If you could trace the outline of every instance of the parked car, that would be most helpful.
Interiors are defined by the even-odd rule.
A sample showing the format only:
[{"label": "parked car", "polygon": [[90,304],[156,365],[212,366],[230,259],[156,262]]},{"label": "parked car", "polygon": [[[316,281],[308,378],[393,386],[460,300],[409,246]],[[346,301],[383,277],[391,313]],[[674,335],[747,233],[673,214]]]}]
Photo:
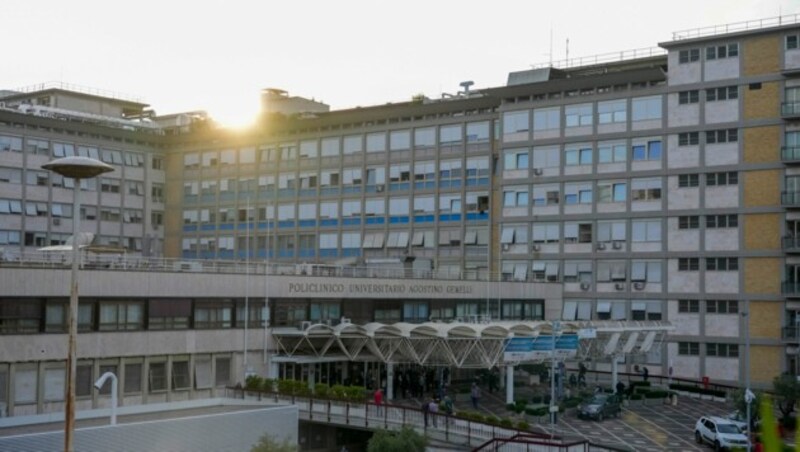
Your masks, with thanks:
[{"label": "parked car", "polygon": [[[726,415],[725,418],[738,425],[743,432],[746,432],[747,428],[747,424],[746,413],[736,410]],[[755,412],[751,412],[751,430],[756,431],[760,425],[760,420]]]},{"label": "parked car", "polygon": [[703,416],[696,422],[695,431],[695,439],[698,444],[706,443],[712,445],[715,450],[731,450],[735,448],[746,448],[748,441],[747,437],[736,423],[726,418],[707,416]]},{"label": "parked car", "polygon": [[577,414],[579,418],[595,419],[601,422],[605,417],[614,416],[618,417],[621,412],[621,404],[619,396],[615,394],[608,394],[598,393],[583,401],[577,408]]}]

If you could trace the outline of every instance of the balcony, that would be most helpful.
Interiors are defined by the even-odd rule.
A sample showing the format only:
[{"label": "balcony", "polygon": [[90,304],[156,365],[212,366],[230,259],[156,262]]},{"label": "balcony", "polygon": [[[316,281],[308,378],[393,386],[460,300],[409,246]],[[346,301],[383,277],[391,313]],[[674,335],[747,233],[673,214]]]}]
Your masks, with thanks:
[{"label": "balcony", "polygon": [[781,105],[781,116],[785,119],[789,119],[800,118],[800,102],[783,102]]},{"label": "balcony", "polygon": [[782,342],[800,342],[800,328],[797,326],[783,326],[782,329]]},{"label": "balcony", "polygon": [[787,164],[796,164],[800,163],[800,146],[783,146],[781,149],[781,157],[783,162]]},{"label": "balcony", "polygon": [[781,202],[783,206],[790,208],[800,208],[800,191],[782,191],[781,194]]},{"label": "balcony", "polygon": [[785,253],[800,253],[800,237],[787,236],[782,238],[782,247]]},{"label": "balcony", "polygon": [[789,298],[800,298],[800,282],[788,282],[784,281],[782,284],[782,294]]}]

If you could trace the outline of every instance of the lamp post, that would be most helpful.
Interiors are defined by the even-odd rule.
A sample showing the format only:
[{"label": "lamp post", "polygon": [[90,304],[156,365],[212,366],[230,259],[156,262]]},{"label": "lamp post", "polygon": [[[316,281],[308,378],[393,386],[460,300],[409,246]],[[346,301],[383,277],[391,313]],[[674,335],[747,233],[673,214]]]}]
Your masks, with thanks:
[{"label": "lamp post", "polygon": [[751,404],[754,398],[753,394],[750,389],[750,343],[749,320],[749,302],[747,307],[748,308],[741,313],[744,322],[745,334],[745,382],[746,422],[747,446],[746,450],[750,452],[752,447],[751,440]]},{"label": "lamp post", "polygon": [[76,346],[77,336],[78,296],[78,280],[77,276],[79,258],[78,235],[80,216],[80,180],[93,178],[105,173],[114,171],[113,167],[97,160],[86,157],[71,156],[54,160],[43,165],[42,168],[56,173],[62,176],[74,179],[73,199],[72,256],[69,310],[68,317],[67,393],[65,407],[65,452],[72,452],[75,421],[75,406],[77,359]]},{"label": "lamp post", "polygon": [[551,429],[551,438],[554,437],[555,432],[556,416],[558,409],[558,405],[556,402],[555,380],[556,376],[556,339],[559,334],[560,336],[560,330],[561,326],[559,321],[553,321],[551,327],[552,351],[551,384],[551,397],[549,411],[550,411]]}]

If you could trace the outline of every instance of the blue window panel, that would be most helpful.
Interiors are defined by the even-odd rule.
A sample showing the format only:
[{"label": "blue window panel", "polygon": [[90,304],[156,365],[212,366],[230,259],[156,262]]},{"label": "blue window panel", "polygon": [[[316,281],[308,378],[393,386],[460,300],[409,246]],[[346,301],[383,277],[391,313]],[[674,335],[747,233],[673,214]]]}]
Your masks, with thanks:
[{"label": "blue window panel", "polygon": [[627,192],[626,188],[626,184],[615,184],[613,187],[613,198],[614,202],[624,202],[626,199],[626,194]]},{"label": "blue window panel", "polygon": [[321,188],[320,190],[320,194],[323,195],[338,195],[339,193],[339,189],[338,187],[336,188]]},{"label": "blue window panel", "polygon": [[203,195],[202,194],[201,199],[204,203],[212,203],[216,201],[216,195]]},{"label": "blue window panel", "polygon": [[309,197],[316,196],[316,190],[314,189],[302,189],[304,190],[300,190],[300,196],[305,197]]},{"label": "blue window panel", "polygon": [[293,258],[294,256],[294,250],[279,250],[279,257],[284,258]]},{"label": "blue window panel", "polygon": [[[262,258],[263,259],[267,258],[267,250],[261,249],[259,250],[258,250],[256,254],[258,258]],[[271,249],[269,253],[269,258],[273,258],[274,256],[274,254]]]},{"label": "blue window panel", "polygon": [[414,218],[414,222],[416,223],[433,222],[434,220],[434,215],[416,215]]},{"label": "blue window panel", "polygon": [[442,188],[450,188],[451,186],[452,181],[440,181],[439,183],[439,187]]},{"label": "blue window panel", "polygon": [[361,223],[361,219],[359,218],[346,218],[342,220],[342,225],[345,226],[360,225]]},{"label": "blue window panel", "polygon": [[461,181],[459,180],[452,180],[450,184],[450,188],[460,188],[461,186]]},{"label": "blue window panel", "polygon": [[182,232],[192,232],[197,230],[197,226],[195,225],[184,225],[182,230],[184,231]]},{"label": "blue window panel", "polygon": [[292,189],[280,189],[279,192],[279,197],[282,198],[294,197],[296,194],[296,190]]},{"label": "blue window panel", "polygon": [[338,253],[339,252],[335,249],[321,249],[319,252],[319,256],[322,257],[337,257]]},{"label": "blue window panel", "polygon": [[324,220],[320,220],[320,226],[325,227],[337,226],[338,224],[338,220],[336,219],[322,219]]},{"label": "blue window panel", "polygon": [[390,217],[390,223],[393,224],[405,224],[409,223],[409,217],[407,216],[392,216],[394,217]]},{"label": "blue window panel", "polygon": [[268,222],[270,223],[264,222],[260,222],[257,224],[257,228],[261,230],[267,229],[268,226],[270,229],[274,228],[274,226],[273,222]]},{"label": "blue window panel", "polygon": [[200,258],[203,259],[215,259],[216,257],[215,252],[211,251],[202,251],[200,254]]},{"label": "blue window panel", "polygon": [[[237,252],[237,255],[239,259],[246,259],[248,253],[244,250],[242,250]],[[255,257],[255,253],[251,251],[250,254],[249,252],[251,258],[253,258]]]},{"label": "blue window panel", "polygon": [[197,259],[197,252],[193,251],[183,251],[182,253],[182,257],[186,259]]},{"label": "blue window panel", "polygon": [[200,226],[200,230],[203,231],[213,231],[216,229],[216,225],[214,224],[204,224]]},{"label": "blue window panel", "polygon": [[281,228],[292,228],[295,226],[295,222],[292,220],[286,220],[284,221],[279,221],[278,223],[278,227]]},{"label": "blue window panel", "polygon": [[488,220],[489,216],[488,217],[488,213],[467,213],[466,216],[467,221],[479,221]]},{"label": "blue window panel", "polygon": [[578,195],[577,193],[575,194],[569,194],[565,195],[565,204],[570,205],[579,203],[578,202]]},{"label": "blue window panel", "polygon": [[312,227],[316,226],[316,220],[300,220],[299,223],[299,227]]},{"label": "blue window panel", "polygon": [[220,224],[219,227],[220,230],[234,230],[234,224],[230,223],[226,223],[224,224]]},{"label": "blue window panel", "polygon": [[460,221],[461,219],[461,214],[443,214],[439,216],[439,221],[441,222],[454,221]]},{"label": "blue window panel", "polygon": [[187,203],[196,203],[198,198],[198,196],[196,195],[184,195],[184,202]]},{"label": "blue window panel", "polygon": [[366,224],[385,224],[385,218],[383,217],[367,217],[366,222]]},{"label": "blue window panel", "polygon": [[425,188],[425,183],[423,182],[417,182],[414,184],[415,188],[416,189],[421,189]]},{"label": "blue window panel", "polygon": [[231,250],[220,250],[218,253],[218,257],[221,259],[230,259],[234,258],[234,252]]},{"label": "blue window panel", "polygon": [[313,249],[300,249],[298,252],[299,257],[303,258],[314,257],[315,255],[315,250]]},{"label": "blue window panel", "polygon": [[405,182],[407,183],[391,183],[390,186],[390,191],[398,191],[409,190],[410,186],[410,183]]},{"label": "blue window panel", "polygon": [[488,185],[489,183],[489,178],[480,178],[478,181],[478,185]]},{"label": "blue window panel", "polygon": [[637,160],[645,160],[647,159],[647,155],[646,148],[644,145],[634,145],[632,148],[632,160],[636,161]]},{"label": "blue window panel", "polygon": [[343,187],[343,193],[360,193],[361,191],[361,187],[356,187],[352,186],[350,187]]},{"label": "blue window panel", "polygon": [[662,145],[661,141],[649,141],[648,144],[648,152],[650,160],[660,160],[661,158]]},{"label": "blue window panel", "polygon": [[360,249],[358,248],[351,248],[347,249],[342,249],[342,255],[343,257],[347,257],[360,256]]},{"label": "blue window panel", "polygon": [[[248,228],[248,224],[246,223],[241,223],[237,225],[238,230],[247,230]],[[256,229],[253,223],[250,223],[250,230]]]}]

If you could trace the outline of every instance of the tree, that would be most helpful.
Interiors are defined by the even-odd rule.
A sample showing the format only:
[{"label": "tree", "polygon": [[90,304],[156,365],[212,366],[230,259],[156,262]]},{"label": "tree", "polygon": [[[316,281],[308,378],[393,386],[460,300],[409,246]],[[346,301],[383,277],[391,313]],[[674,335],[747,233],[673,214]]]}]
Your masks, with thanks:
[{"label": "tree", "polygon": [[367,452],[424,452],[427,444],[427,438],[409,427],[404,427],[398,431],[380,430],[376,431],[368,443]]},{"label": "tree", "polygon": [[795,405],[800,395],[800,384],[795,376],[787,374],[783,374],[776,377],[773,381],[773,388],[779,409],[784,419],[788,418],[794,410]]},{"label": "tree", "polygon": [[[746,413],[747,409],[747,404],[745,398],[745,389],[739,389],[734,392],[733,396],[733,400],[735,408],[741,413]],[[755,399],[751,403],[751,415],[756,416],[758,409],[761,405],[762,393],[759,391],[754,391]]]},{"label": "tree", "polygon": [[296,445],[287,440],[280,442],[271,437],[269,434],[264,434],[255,445],[251,448],[250,452],[297,452],[298,449]]}]

